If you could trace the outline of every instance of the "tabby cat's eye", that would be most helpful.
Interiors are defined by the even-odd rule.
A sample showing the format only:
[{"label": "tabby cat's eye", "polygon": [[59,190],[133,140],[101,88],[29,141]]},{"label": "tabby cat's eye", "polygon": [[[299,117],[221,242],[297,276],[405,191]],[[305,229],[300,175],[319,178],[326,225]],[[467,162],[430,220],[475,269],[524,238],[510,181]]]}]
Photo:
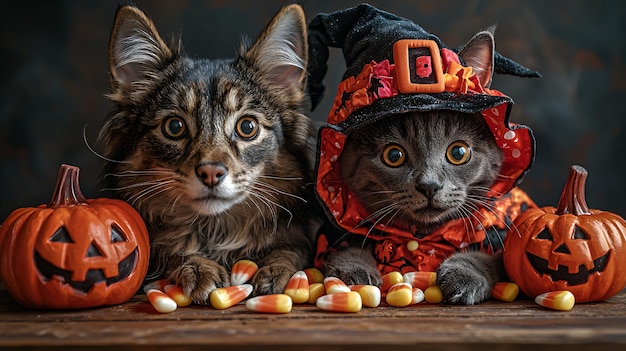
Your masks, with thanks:
[{"label": "tabby cat's eye", "polygon": [[391,167],[398,167],[404,164],[405,160],[405,152],[403,148],[398,145],[393,144],[386,147],[382,155],[382,159],[384,163]]},{"label": "tabby cat's eye", "polygon": [[446,158],[451,164],[456,165],[461,165],[466,163],[469,161],[470,157],[471,150],[468,144],[462,141],[455,141],[449,145],[446,151]]},{"label": "tabby cat's eye", "polygon": [[184,121],[180,116],[172,115],[165,119],[162,125],[162,131],[165,136],[171,139],[176,140],[180,139],[186,135],[187,130],[186,125]]},{"label": "tabby cat's eye", "polygon": [[259,128],[257,120],[253,117],[249,116],[244,116],[237,121],[236,128],[236,132],[238,136],[244,139],[250,139],[256,136]]}]

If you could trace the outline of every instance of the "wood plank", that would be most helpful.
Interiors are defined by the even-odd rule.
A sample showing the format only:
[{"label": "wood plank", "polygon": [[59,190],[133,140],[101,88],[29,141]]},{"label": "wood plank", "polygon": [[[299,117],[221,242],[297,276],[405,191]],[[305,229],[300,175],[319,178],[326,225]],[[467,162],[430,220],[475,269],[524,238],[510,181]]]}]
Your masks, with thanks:
[{"label": "wood plank", "polygon": [[78,349],[88,346],[90,350],[109,349],[114,346],[116,350],[135,350],[152,349],[156,346],[167,346],[168,350],[191,349],[232,350],[233,347],[252,346],[256,349],[287,350],[385,349],[392,345],[442,350],[499,349],[523,349],[529,346],[537,350],[552,348],[556,345],[567,345],[569,350],[583,349],[626,350],[626,290],[606,301],[597,303],[577,304],[572,311],[564,312],[548,310],[527,299],[521,299],[512,303],[489,301],[476,306],[455,306],[422,304],[401,308],[390,307],[364,308],[360,313],[348,314],[326,312],[309,305],[296,305],[291,313],[283,315],[269,315],[247,311],[242,304],[225,310],[218,310],[204,306],[189,306],[168,314],[161,314],[153,310],[144,295],[138,295],[125,304],[77,311],[48,311],[30,310],[17,305],[5,291],[0,291],[0,349],[21,346],[35,350],[56,348],[66,350]]}]

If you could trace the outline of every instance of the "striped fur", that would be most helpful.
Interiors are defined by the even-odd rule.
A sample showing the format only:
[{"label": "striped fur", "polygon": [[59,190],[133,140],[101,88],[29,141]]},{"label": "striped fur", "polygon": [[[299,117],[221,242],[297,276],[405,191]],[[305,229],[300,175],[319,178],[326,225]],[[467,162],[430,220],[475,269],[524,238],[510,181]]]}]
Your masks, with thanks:
[{"label": "striped fur", "polygon": [[[314,133],[311,121],[301,113],[306,102],[304,89],[307,52],[305,18],[299,5],[288,5],[279,12],[252,46],[242,45],[239,55],[233,59],[192,59],[182,55],[179,42],[168,45],[162,40],[151,20],[140,10],[132,6],[121,7],[117,13],[110,44],[111,92],[109,96],[118,106],[108,118],[100,136],[108,161],[104,179],[105,187],[113,196],[128,201],[141,213],[148,225],[152,244],[150,278],[167,277],[179,284],[198,303],[206,303],[210,292],[217,287],[229,285],[229,269],[238,259],[252,259],[261,266],[253,281],[256,295],[281,292],[292,273],[310,264],[312,245],[306,203],[310,199],[312,144]],[[227,171],[216,186],[203,182],[202,165],[220,165]],[[245,132],[253,130],[252,125],[257,125],[256,133],[250,137]],[[242,125],[243,134],[237,132]]]}]

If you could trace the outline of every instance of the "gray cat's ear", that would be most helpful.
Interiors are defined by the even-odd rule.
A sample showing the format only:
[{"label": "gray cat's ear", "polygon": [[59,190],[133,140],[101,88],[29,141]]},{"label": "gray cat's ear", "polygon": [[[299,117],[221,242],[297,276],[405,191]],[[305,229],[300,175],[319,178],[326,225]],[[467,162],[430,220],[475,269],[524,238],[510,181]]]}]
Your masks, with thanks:
[{"label": "gray cat's ear", "polygon": [[459,53],[465,62],[467,66],[472,66],[474,72],[484,88],[488,88],[491,84],[494,68],[494,46],[495,46],[493,34],[495,30],[495,26],[483,31],[477,33],[463,48]]},{"label": "gray cat's ear", "polygon": [[263,78],[273,86],[293,92],[303,92],[305,85],[305,70],[308,52],[305,15],[300,5],[292,4],[282,8],[276,16],[270,22],[254,45],[244,54],[261,73]]},{"label": "gray cat's ear", "polygon": [[145,78],[147,74],[155,71],[162,67],[163,63],[172,57],[172,52],[159,35],[152,21],[140,10],[133,6],[123,6],[118,9],[111,35],[109,47],[109,54],[111,81],[114,89],[127,87],[131,83]]}]

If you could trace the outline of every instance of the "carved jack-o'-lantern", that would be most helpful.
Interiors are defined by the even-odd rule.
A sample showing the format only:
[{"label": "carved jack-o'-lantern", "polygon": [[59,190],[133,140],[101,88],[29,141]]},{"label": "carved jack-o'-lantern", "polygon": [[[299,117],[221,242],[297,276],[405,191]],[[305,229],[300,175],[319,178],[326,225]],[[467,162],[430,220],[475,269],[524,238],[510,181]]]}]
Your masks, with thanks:
[{"label": "carved jack-o'-lantern", "polygon": [[587,171],[579,166],[572,166],[571,171],[557,208],[551,207],[529,209],[516,218],[513,228],[507,235],[505,240],[504,263],[509,278],[516,283],[525,294],[531,297],[550,291],[561,290],[569,290],[574,294],[577,302],[599,301],[607,299],[626,287],[626,221],[618,215],[608,212],[589,209],[585,201],[584,190]]},{"label": "carved jack-o'-lantern", "polygon": [[10,294],[22,305],[35,308],[82,308],[122,303],[131,298],[138,290],[146,274],[149,255],[149,242],[146,227],[138,213],[125,201],[109,199],[85,199],[79,188],[77,167],[62,165],[54,194],[50,204],[32,208],[19,208],[9,215],[0,228],[0,275]]}]

